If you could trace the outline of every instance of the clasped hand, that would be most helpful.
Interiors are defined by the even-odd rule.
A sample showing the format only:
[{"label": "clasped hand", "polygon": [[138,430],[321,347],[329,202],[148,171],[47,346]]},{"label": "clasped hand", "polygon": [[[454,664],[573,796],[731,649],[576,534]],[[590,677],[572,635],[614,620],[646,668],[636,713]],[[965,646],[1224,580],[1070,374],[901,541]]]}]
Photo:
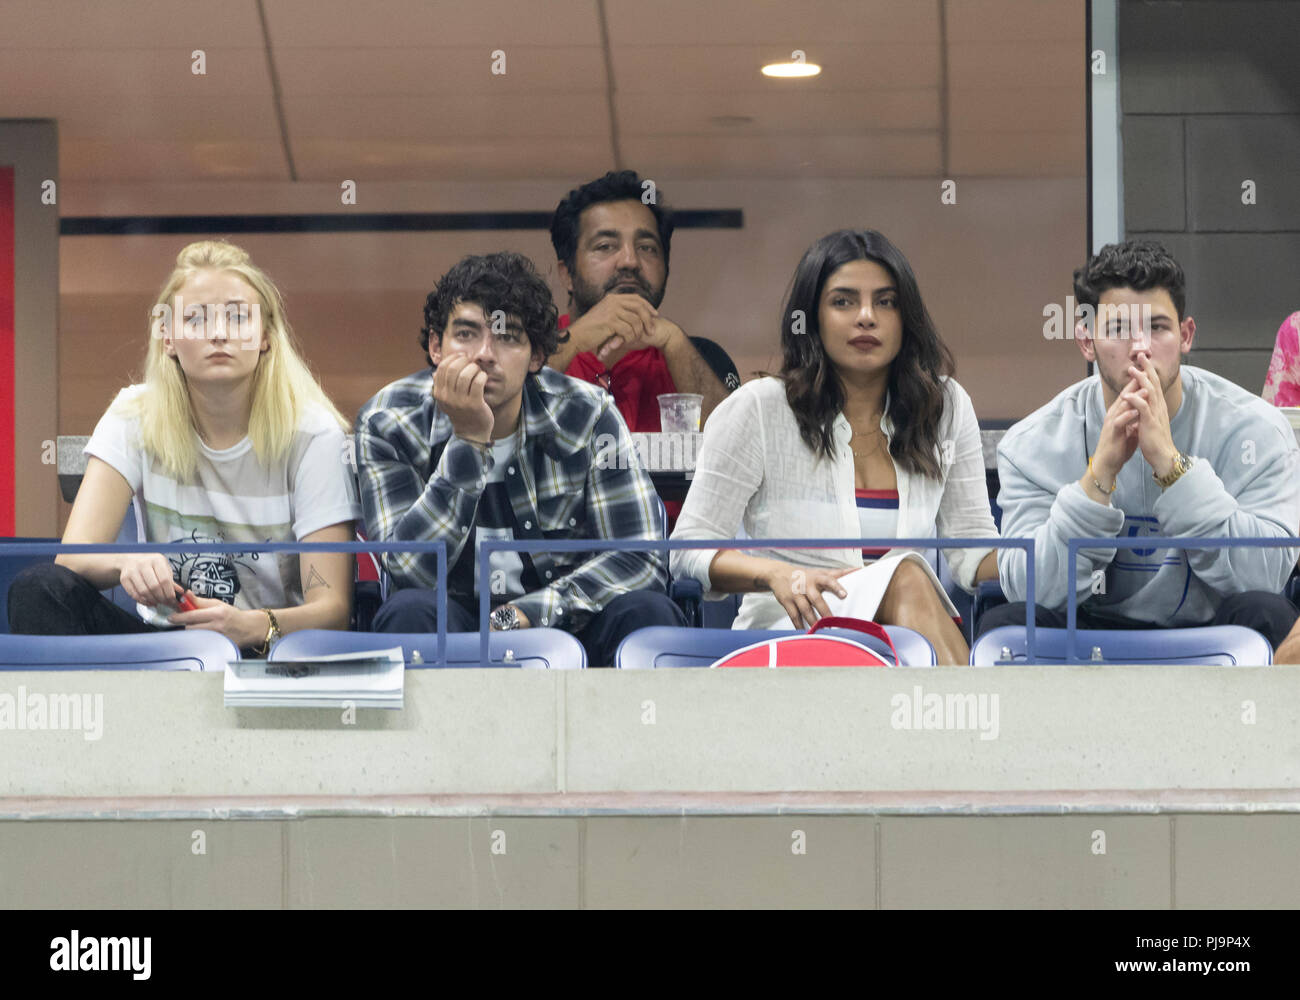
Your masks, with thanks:
[{"label": "clasped hand", "polygon": [[675,335],[681,334],[680,328],[658,314],[657,310],[647,300],[636,294],[621,293],[607,295],[590,310],[569,326],[568,331],[580,350],[593,352],[604,365],[611,366],[632,350],[653,347],[663,350]]},{"label": "clasped hand", "polygon": [[1107,411],[1093,462],[1094,473],[1102,484],[1114,482],[1123,467],[1139,449],[1157,475],[1165,475],[1171,470],[1179,452],[1173,444],[1168,410],[1158,373],[1150,358],[1144,355],[1127,370],[1131,378]]}]

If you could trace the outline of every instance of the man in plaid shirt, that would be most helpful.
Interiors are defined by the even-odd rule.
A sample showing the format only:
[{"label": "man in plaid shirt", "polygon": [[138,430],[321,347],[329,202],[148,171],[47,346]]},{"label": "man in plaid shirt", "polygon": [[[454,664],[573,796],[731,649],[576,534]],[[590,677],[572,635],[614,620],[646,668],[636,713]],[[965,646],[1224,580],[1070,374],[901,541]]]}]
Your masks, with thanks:
[{"label": "man in plaid shirt", "polygon": [[[363,407],[356,423],[362,500],[367,537],[377,541],[448,541],[448,632],[478,630],[478,547],[484,539],[661,539],[662,518],[650,479],[639,463],[626,426],[608,393],[543,366],[558,344],[557,312],[547,285],[526,258],[514,252],[465,257],[444,276],[426,301],[420,342],[433,368],[390,383]],[[631,630],[652,625],[685,625],[684,618],[664,593],[667,576],[661,552],[532,553],[493,553],[490,571],[493,630],[545,626],[571,631],[585,645],[591,665],[610,666],[619,643]],[[436,630],[436,555],[388,554],[382,558],[395,590],[375,617],[376,632],[423,632]]]}]

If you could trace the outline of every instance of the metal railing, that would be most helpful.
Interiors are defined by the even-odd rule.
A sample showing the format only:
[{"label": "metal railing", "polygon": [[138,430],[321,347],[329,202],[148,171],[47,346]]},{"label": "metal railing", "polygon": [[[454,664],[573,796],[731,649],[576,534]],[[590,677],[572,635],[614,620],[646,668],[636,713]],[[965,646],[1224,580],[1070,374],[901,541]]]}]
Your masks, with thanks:
[{"label": "metal railing", "polygon": [[[1078,594],[1075,588],[1078,554],[1081,548],[1114,549],[1149,549],[1154,551],[1166,549],[1275,548],[1300,548],[1300,537],[1210,537],[1176,536],[1172,537],[1147,536],[1120,538],[1067,538],[1067,581],[1071,591],[1067,602],[1066,663],[1090,662],[1075,654],[1078,606]],[[1027,651],[1027,657],[1032,663],[1032,646]]]},{"label": "metal railing", "polygon": [[490,602],[489,583],[491,553],[510,551],[529,553],[550,552],[585,552],[596,551],[657,552],[697,549],[741,549],[813,549],[822,548],[857,549],[868,548],[912,549],[976,548],[1018,548],[1025,551],[1027,564],[1026,583],[1027,592],[1026,633],[1027,653],[1032,656],[1036,650],[1033,595],[1035,580],[1034,540],[1018,538],[975,538],[943,539],[926,538],[778,539],[745,539],[617,540],[600,539],[588,540],[491,540],[481,543],[478,587],[481,662],[488,663],[488,618]]},{"label": "metal railing", "polygon": [[434,553],[437,558],[436,587],[437,616],[438,622],[436,653],[437,665],[444,665],[446,660],[447,570],[446,542],[442,540],[425,542],[371,542],[195,543],[156,543],[148,542],[95,544],[83,543],[66,544],[54,542],[17,542],[0,544],[0,556],[37,556],[67,554],[110,554],[114,553],[159,554],[187,554],[200,555],[217,554],[334,552],[354,554],[367,553]]},{"label": "metal railing", "polygon": [[[1026,662],[1035,662],[1036,646],[1034,603],[1036,562],[1033,538],[969,538],[947,539],[927,538],[711,539],[638,539],[486,540],[478,548],[480,662],[493,664],[489,654],[489,628],[491,555],[496,552],[666,552],[697,549],[755,550],[762,549],[886,548],[891,549],[1018,548],[1026,552]],[[447,542],[438,540],[421,542],[149,543],[64,544],[57,542],[7,542],[0,546],[0,555],[17,556],[130,553],[193,554],[294,553],[322,552],[391,554],[398,553],[434,554],[436,558],[437,665],[446,664],[447,576]],[[1300,548],[1300,537],[1170,537],[1149,536],[1128,538],[1067,538],[1067,581],[1075,581],[1080,549],[1151,549]],[[1077,590],[1067,602],[1067,663],[1088,662],[1075,652],[1078,607]]]}]

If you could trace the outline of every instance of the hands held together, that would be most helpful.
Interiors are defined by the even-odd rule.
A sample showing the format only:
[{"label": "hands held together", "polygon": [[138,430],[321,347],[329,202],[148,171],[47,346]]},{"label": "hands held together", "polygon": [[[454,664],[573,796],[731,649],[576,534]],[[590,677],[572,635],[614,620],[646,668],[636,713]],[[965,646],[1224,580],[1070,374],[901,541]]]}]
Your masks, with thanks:
[{"label": "hands held together", "polygon": [[198,597],[175,582],[170,562],[164,555],[156,553],[123,555],[119,583],[130,598],[140,604],[150,607],[180,608],[169,616],[170,623],[188,628],[204,628],[220,632],[242,649],[260,646],[267,633],[267,616],[261,611],[239,609],[220,600]]},{"label": "hands held together", "polygon": [[682,335],[680,328],[658,314],[657,310],[647,300],[636,294],[611,294],[604,297],[590,310],[570,325],[568,331],[580,350],[593,352],[604,365],[611,366],[632,350],[653,347],[663,350],[676,335]]},{"label": "hands held together", "polygon": [[1150,358],[1145,355],[1127,369],[1130,379],[1107,411],[1092,463],[1092,472],[1104,493],[1113,486],[1120,471],[1139,449],[1157,476],[1165,476],[1172,470],[1179,454],[1172,440],[1170,417],[1158,373]]}]

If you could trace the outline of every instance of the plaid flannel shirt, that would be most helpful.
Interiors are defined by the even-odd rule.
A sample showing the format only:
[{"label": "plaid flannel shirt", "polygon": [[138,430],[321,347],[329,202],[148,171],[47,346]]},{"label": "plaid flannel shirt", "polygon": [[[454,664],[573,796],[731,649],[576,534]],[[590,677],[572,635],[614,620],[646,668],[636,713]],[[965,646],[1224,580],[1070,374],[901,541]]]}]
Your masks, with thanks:
[{"label": "plaid flannel shirt", "polygon": [[[507,491],[524,539],[662,539],[663,525],[653,485],[639,461],[628,430],[611,397],[602,390],[545,367],[524,382],[516,472],[506,476]],[[492,450],[454,437],[450,419],[439,409],[432,396],[432,369],[395,381],[375,395],[359,412],[356,433],[362,504],[367,537],[380,542],[446,539],[449,569],[470,537],[487,474],[495,466]],[[631,590],[666,588],[666,566],[661,552],[542,552],[531,555],[539,577],[547,582],[543,588],[510,601],[534,624],[577,632],[612,599]],[[382,556],[395,588],[436,587],[435,554],[396,553]],[[464,600],[473,594],[448,594]]]}]

